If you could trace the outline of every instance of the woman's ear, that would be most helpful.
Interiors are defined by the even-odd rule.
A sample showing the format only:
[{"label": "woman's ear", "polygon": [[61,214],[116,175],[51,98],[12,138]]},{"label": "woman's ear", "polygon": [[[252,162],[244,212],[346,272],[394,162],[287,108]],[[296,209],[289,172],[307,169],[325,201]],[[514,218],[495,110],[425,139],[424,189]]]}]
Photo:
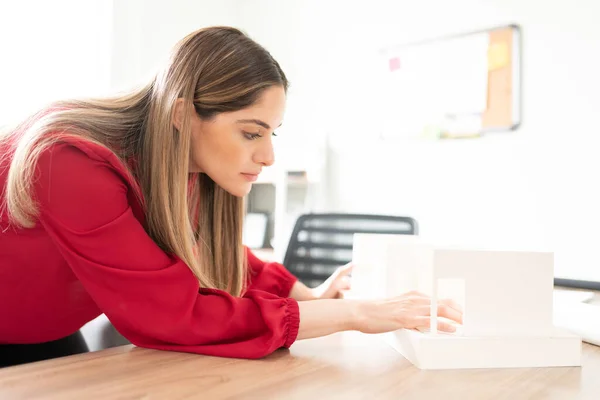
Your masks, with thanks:
[{"label": "woman's ear", "polygon": [[179,131],[181,131],[181,128],[183,124],[184,113],[185,109],[185,102],[183,98],[178,98],[175,103],[172,114],[172,122],[175,128]]}]

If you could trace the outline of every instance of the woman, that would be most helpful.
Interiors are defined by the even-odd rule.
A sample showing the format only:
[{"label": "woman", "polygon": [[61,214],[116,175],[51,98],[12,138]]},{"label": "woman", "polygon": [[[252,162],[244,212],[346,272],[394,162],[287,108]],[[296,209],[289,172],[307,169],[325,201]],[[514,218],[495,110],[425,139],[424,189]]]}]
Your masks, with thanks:
[{"label": "woman", "polygon": [[[273,163],[272,135],[282,123],[288,82],[280,67],[267,51],[235,28],[212,27],[189,34],[175,48],[167,65],[148,86],[132,94],[108,99],[58,102],[1,138],[0,184],[3,188],[0,255],[0,353],[23,353],[24,349],[52,349],[46,357],[82,350],[68,343],[85,323],[104,313],[129,341],[143,347],[229,357],[260,358],[295,341],[350,329],[370,333],[425,326],[428,322],[429,298],[415,292],[381,302],[334,300],[345,287],[350,267],[340,268],[326,283],[314,290],[308,289],[278,263],[263,263],[242,245],[243,198],[263,168]],[[440,315],[460,322],[461,313],[449,304],[440,306]],[[440,324],[441,330],[454,330],[449,324]]]}]

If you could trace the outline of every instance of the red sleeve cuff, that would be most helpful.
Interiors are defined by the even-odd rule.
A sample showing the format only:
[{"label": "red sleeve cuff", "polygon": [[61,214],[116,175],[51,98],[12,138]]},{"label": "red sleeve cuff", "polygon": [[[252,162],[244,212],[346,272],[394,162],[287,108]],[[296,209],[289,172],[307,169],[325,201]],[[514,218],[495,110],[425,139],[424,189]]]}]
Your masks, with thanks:
[{"label": "red sleeve cuff", "polygon": [[299,306],[297,301],[291,298],[286,298],[287,304],[287,323],[288,329],[287,338],[284,344],[284,347],[288,348],[296,341],[298,334],[299,330],[300,318]]}]

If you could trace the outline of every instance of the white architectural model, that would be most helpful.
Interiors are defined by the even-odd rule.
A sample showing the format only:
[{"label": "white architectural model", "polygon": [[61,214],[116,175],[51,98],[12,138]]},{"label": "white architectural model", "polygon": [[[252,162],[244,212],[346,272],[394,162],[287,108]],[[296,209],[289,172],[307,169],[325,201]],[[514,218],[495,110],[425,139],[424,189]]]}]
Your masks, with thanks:
[{"label": "white architectural model", "polygon": [[[572,366],[581,366],[581,338],[553,326],[553,253],[502,251],[470,250],[439,246],[424,242],[417,236],[356,234],[354,238],[352,296],[360,298],[380,298],[397,296],[412,290],[418,290],[431,296],[431,331],[421,331],[404,329],[384,335],[390,344],[415,365],[422,369],[486,368]],[[463,323],[454,334],[437,332],[437,299],[452,298],[464,307]]]}]

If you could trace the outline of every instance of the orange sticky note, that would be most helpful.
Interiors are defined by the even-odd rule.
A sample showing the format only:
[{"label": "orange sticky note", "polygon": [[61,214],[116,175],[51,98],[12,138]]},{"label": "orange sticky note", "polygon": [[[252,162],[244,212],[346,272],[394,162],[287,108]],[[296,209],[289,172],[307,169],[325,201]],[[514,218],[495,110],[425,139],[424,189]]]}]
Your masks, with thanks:
[{"label": "orange sticky note", "polygon": [[504,67],[508,64],[509,60],[509,51],[508,46],[506,42],[501,42],[499,43],[495,43],[490,45],[488,51],[488,70],[493,70],[498,69]]}]

